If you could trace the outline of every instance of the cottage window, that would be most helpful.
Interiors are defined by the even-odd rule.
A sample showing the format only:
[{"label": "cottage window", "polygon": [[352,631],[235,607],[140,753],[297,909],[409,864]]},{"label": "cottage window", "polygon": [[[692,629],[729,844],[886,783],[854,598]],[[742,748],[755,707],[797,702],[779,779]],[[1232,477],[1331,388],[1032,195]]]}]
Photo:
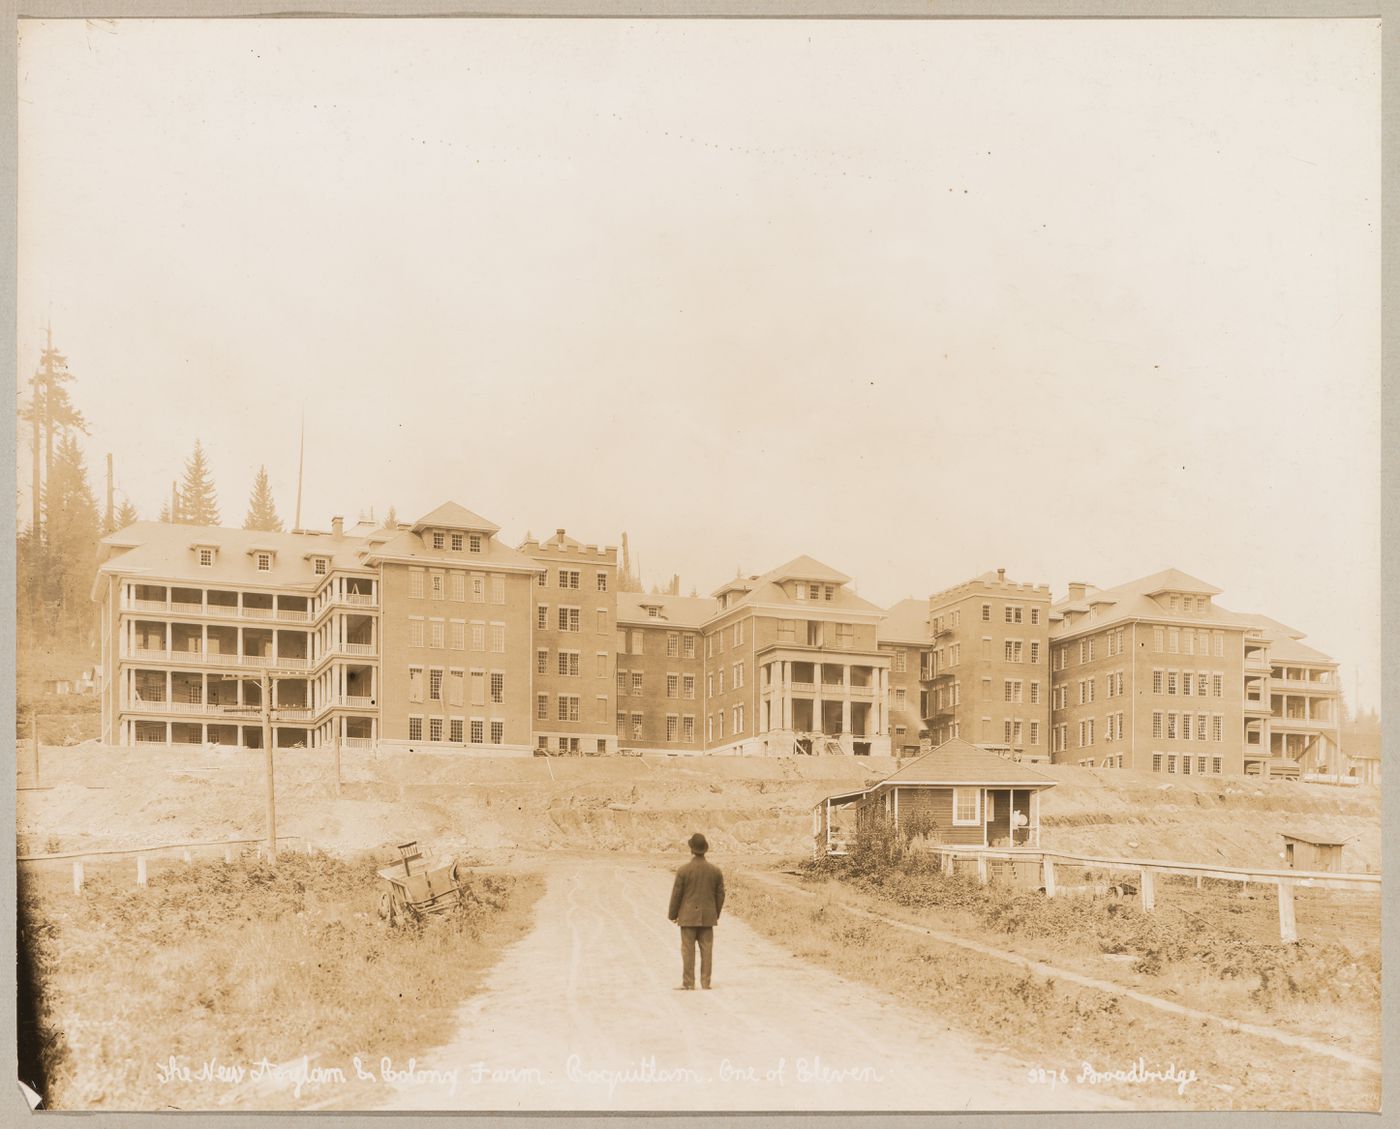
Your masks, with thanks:
[{"label": "cottage window", "polygon": [[971,787],[954,787],[953,792],[953,810],[952,821],[954,825],[975,825],[979,823],[980,807],[980,789]]}]

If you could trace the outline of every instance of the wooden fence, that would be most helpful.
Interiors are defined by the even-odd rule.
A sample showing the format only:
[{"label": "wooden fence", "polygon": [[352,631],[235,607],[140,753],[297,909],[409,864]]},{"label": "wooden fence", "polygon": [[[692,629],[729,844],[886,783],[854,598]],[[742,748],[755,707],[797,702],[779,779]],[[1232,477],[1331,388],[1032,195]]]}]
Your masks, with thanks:
[{"label": "wooden fence", "polygon": [[[191,863],[195,851],[222,847],[225,863],[233,863],[235,848],[255,844],[261,855],[267,844],[266,837],[252,838],[233,838],[158,845],[119,849],[96,849],[37,855],[17,856],[17,863],[33,865],[71,860],[74,895],[81,894],[85,879],[85,864],[93,860],[113,858],[135,858],[135,884],[140,887],[147,886],[147,859],[154,855],[178,852],[184,864]],[[300,841],[305,852],[309,854],[313,849],[311,842],[302,836],[290,835],[277,837],[278,843]]]},{"label": "wooden fence", "polygon": [[990,881],[989,861],[1004,861],[1033,865],[1039,869],[1039,886],[1049,898],[1057,895],[1056,864],[1138,874],[1141,909],[1148,913],[1156,910],[1157,876],[1173,875],[1209,879],[1277,887],[1280,937],[1284,943],[1297,943],[1298,937],[1293,892],[1298,888],[1362,890],[1380,894],[1381,875],[1289,870],[1251,869],[1167,860],[1106,858],[1040,848],[988,848],[929,844],[920,848],[938,856],[944,873],[953,873],[959,860],[974,860],[978,879],[985,884]]}]

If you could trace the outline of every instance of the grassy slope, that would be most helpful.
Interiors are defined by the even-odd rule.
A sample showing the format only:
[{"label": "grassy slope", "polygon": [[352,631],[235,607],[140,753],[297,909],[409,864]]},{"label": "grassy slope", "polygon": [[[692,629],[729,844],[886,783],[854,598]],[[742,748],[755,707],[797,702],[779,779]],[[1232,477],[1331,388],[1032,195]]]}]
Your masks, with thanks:
[{"label": "grassy slope", "polygon": [[350,1056],[406,1058],[450,1034],[456,1009],[505,945],[524,933],[541,884],[532,876],[474,876],[468,911],[415,928],[386,930],[374,912],[380,888],[369,860],[343,861],[323,856],[284,855],[274,869],[258,862],[175,864],[153,870],[147,890],[135,888],[127,865],[92,872],[82,897],[74,897],[59,875],[45,873],[21,890],[21,938],[33,946],[42,983],[41,1016],[53,1108],[163,1109],[215,1107],[222,1099],[246,1107],[308,1104],[335,1096],[309,1088],[297,1102],[290,1092],[159,1078],[158,1068],[172,1057],[195,1070],[208,1058],[227,1064],[287,1060],[306,1055],[352,1074]]},{"label": "grassy slope", "polygon": [[[903,1002],[944,1015],[950,1027],[992,1039],[1046,1072],[1066,1071],[1071,1085],[1086,1061],[1099,1069],[1125,1068],[1140,1054],[1151,1070],[1173,1064],[1196,1071],[1199,1080],[1180,1093],[1166,1084],[1108,1086],[1107,1091],[1144,1108],[1229,1109],[1375,1109],[1379,1101],[1379,1076],[1243,1034],[1167,1015],[1130,1000],[1054,979],[849,914],[844,892],[828,882],[814,898],[735,876],[728,908],[763,933],[789,947],[793,954],[898,995]],[[1070,936],[1062,936],[1057,946],[1062,953],[1075,947]]]}]

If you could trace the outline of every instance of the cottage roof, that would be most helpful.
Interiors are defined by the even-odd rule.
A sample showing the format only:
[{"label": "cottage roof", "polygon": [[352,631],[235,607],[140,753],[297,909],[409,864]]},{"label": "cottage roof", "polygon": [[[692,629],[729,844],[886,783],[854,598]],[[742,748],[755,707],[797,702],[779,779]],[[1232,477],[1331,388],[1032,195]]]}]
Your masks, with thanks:
[{"label": "cottage roof", "polygon": [[412,527],[414,531],[420,532],[425,529],[436,528],[450,530],[460,530],[493,534],[499,532],[500,526],[452,501],[447,501],[417,520]]},{"label": "cottage roof", "polygon": [[882,643],[908,643],[919,645],[927,643],[930,637],[929,622],[929,600],[910,598],[898,602],[890,607],[877,630],[877,640]]},{"label": "cottage roof", "polygon": [[1050,787],[1056,784],[1055,780],[996,753],[971,744],[960,738],[953,738],[907,765],[875,786],[879,788],[887,786],[923,784],[938,785],[1021,785],[1029,787]]},{"label": "cottage roof", "polygon": [[[719,610],[718,601],[709,598],[623,592],[616,594],[618,623],[665,626],[688,629],[698,629]],[[656,616],[649,615],[651,606],[659,609]]]}]

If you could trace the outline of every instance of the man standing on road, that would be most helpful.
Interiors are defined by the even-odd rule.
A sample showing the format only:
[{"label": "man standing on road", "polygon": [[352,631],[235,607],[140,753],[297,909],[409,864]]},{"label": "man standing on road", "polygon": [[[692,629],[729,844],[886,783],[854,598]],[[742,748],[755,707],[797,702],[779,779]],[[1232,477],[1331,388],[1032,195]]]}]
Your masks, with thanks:
[{"label": "man standing on road", "polygon": [[678,869],[671,896],[668,917],[680,926],[683,978],[678,990],[693,990],[695,986],[694,949],[698,942],[701,956],[701,987],[708,990],[711,986],[713,930],[719,919],[725,896],[722,871],[705,859],[708,843],[704,836],[697,832],[691,836],[688,844],[694,857]]}]

